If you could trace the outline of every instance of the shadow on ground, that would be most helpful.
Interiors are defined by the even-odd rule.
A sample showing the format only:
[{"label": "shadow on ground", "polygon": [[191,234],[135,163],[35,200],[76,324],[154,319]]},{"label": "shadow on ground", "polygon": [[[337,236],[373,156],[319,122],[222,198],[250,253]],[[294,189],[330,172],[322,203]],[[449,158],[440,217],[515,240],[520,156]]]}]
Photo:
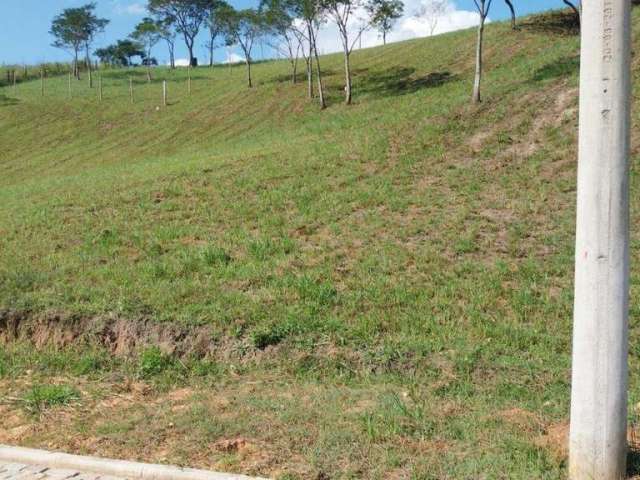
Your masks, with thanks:
[{"label": "shadow on ground", "polygon": [[580,61],[579,55],[575,55],[573,56],[561,58],[547,64],[536,70],[531,78],[531,81],[538,82],[562,77],[566,77],[574,75],[579,71]]},{"label": "shadow on ground", "polygon": [[640,475],[640,450],[635,446],[631,445],[628,452],[627,457],[627,478],[638,478]]},{"label": "shadow on ground", "polygon": [[6,96],[7,95],[0,94],[0,107],[16,105],[20,102],[18,99]]},{"label": "shadow on ground", "polygon": [[457,76],[447,71],[430,73],[426,76],[414,77],[415,69],[406,67],[393,67],[380,72],[369,72],[367,77],[358,78],[356,86],[358,93],[362,93],[386,96],[395,96],[413,93],[425,88],[435,88],[449,82],[455,81]]}]

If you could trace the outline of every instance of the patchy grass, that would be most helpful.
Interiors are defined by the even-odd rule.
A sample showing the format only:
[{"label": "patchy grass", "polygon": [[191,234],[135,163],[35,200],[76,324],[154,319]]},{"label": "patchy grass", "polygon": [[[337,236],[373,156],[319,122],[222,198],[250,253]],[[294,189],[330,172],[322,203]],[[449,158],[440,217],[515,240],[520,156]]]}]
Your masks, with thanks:
[{"label": "patchy grass", "polygon": [[[0,353],[0,393],[19,398],[35,384],[78,384],[80,404],[46,413],[60,420],[43,427],[8,400],[0,405],[11,424],[0,436],[6,442],[292,478],[562,478],[566,473],[560,438],[568,413],[577,107],[578,40],[563,12],[528,18],[515,33],[499,22],[488,27],[483,105],[470,106],[475,33],[466,31],[353,52],[355,106],[342,106],[341,57],[323,57],[330,108],[321,112],[305,98],[305,84],[288,85],[286,62],[265,62],[255,67],[256,89],[244,89],[242,67],[196,68],[192,96],[187,96],[185,72],[156,69],[150,86],[138,70],[103,71],[104,102],[83,83],[74,85],[73,100],[68,100],[65,79],[49,78],[43,99],[36,81],[0,90],[0,307],[47,318],[56,313],[65,319],[106,315],[186,326],[210,325],[214,353],[206,358],[176,358],[168,345],[142,346],[136,358],[112,358],[111,352],[33,349],[16,345]],[[639,204],[636,177],[638,116],[633,114],[632,206]],[[638,350],[631,348],[631,402],[640,400]],[[632,305],[631,346],[639,344],[636,307]],[[160,107],[162,79],[169,80],[169,108]],[[135,80],[136,104],[129,104],[128,76]],[[638,261],[638,236],[633,234],[631,255]],[[632,232],[640,231],[638,213],[632,213]],[[632,298],[640,281],[632,271]]]},{"label": "patchy grass", "polygon": [[79,394],[77,390],[72,387],[67,385],[43,384],[36,384],[24,393],[21,399],[21,404],[29,413],[38,414],[51,407],[69,405],[71,402],[79,399]]}]

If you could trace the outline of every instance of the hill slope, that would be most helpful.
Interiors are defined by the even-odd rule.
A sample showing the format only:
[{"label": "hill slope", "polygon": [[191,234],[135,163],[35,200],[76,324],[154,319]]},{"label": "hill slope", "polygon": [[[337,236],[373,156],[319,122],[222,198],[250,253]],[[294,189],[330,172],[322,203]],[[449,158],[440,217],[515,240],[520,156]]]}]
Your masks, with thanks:
[{"label": "hill slope", "polygon": [[[186,95],[185,72],[157,70],[153,84],[144,83],[144,71],[104,71],[104,102],[86,87],[74,84],[74,101],[67,100],[66,79],[49,79],[42,99],[38,81],[0,90],[0,305],[5,321],[38,322],[99,330],[106,322],[135,325],[123,337],[94,348],[33,352],[18,342],[0,357],[1,384],[18,397],[38,382],[78,383],[85,407],[54,412],[65,426],[0,436],[5,441],[192,464],[292,478],[486,478],[561,478],[564,455],[553,435],[562,432],[568,409],[577,101],[578,39],[563,12],[523,19],[520,31],[498,23],[487,29],[483,106],[470,106],[474,31],[466,31],[354,52],[355,106],[341,105],[341,57],[323,57],[330,107],[323,112],[305,98],[305,82],[290,86],[286,62],[268,62],[255,67],[256,89],[245,89],[242,67],[196,70],[192,96]],[[171,341],[188,332],[206,332],[206,361],[164,344],[167,328],[181,331]],[[160,108],[161,79],[169,80],[170,107]],[[125,352],[144,350],[140,357],[114,360],[109,353],[120,348]],[[124,402],[112,400],[112,391],[125,378]],[[136,103],[129,103],[128,76],[136,77]],[[14,408],[16,429],[32,421]],[[140,346],[148,341],[161,343],[165,353]],[[637,352],[632,349],[632,380],[638,371]],[[152,392],[136,390],[139,381],[154,385]],[[637,402],[640,386],[633,381],[631,399]],[[633,235],[633,260],[638,258],[637,235]],[[634,180],[631,205],[639,204]],[[634,135],[634,177],[638,143]]]}]

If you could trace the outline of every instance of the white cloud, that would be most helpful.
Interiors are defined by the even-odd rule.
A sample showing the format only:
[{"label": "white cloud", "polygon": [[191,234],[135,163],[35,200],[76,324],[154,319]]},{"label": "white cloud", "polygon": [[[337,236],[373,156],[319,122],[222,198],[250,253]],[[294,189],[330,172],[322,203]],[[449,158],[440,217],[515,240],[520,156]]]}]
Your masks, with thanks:
[{"label": "white cloud", "polygon": [[[226,64],[233,63],[245,62],[245,57],[231,52],[227,52],[227,57],[222,63]],[[253,54],[250,56],[253,57]]]},{"label": "white cloud", "polygon": [[145,4],[138,2],[130,3],[124,2],[124,4],[122,0],[113,0],[113,9],[116,14],[121,15],[134,15],[138,16],[147,14],[147,10]]},{"label": "white cloud", "polygon": [[[391,42],[429,36],[430,32],[430,27],[428,19],[417,15],[421,8],[428,0],[404,0],[404,14],[396,23],[393,30],[387,34],[387,42]],[[433,34],[439,34],[470,27],[478,25],[479,17],[478,12],[458,9],[454,2],[450,0],[444,14],[439,17]],[[318,50],[322,53],[328,53],[342,51],[342,46],[337,29],[334,22],[330,21],[321,28],[318,37]],[[377,31],[370,29],[363,33],[360,44],[363,48],[381,45],[383,40]],[[350,23],[352,27],[351,31],[358,32],[358,25],[362,24],[361,18],[365,18],[365,11],[359,11],[354,14]]]},{"label": "white cloud", "polygon": [[[245,60],[244,56],[242,56],[232,52],[227,52],[226,54],[227,56],[225,60],[219,63],[227,64],[230,63],[237,63],[242,62],[243,64]],[[175,65],[178,67],[187,67],[189,64],[189,58],[175,58]],[[207,66],[208,64],[208,58],[207,60]],[[166,65],[169,65],[168,61]]]}]

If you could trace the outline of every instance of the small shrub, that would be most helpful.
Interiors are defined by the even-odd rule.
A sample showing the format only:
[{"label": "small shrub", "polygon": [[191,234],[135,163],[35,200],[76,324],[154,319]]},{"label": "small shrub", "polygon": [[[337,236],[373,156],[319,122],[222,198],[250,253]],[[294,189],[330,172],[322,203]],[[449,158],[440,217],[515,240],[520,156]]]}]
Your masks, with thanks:
[{"label": "small shrub", "polygon": [[173,366],[174,361],[172,357],[161,352],[161,350],[156,346],[145,349],[140,356],[138,372],[142,378],[149,378],[158,375],[167,369]]},{"label": "small shrub", "polygon": [[269,346],[279,344],[286,336],[286,330],[277,325],[272,325],[274,326],[264,328],[252,333],[251,339],[254,346],[259,349],[262,350]]},{"label": "small shrub", "polygon": [[38,414],[44,410],[56,406],[67,405],[73,401],[80,399],[80,394],[76,389],[67,385],[34,385],[30,390],[25,393],[22,399],[25,409],[31,413]]}]

